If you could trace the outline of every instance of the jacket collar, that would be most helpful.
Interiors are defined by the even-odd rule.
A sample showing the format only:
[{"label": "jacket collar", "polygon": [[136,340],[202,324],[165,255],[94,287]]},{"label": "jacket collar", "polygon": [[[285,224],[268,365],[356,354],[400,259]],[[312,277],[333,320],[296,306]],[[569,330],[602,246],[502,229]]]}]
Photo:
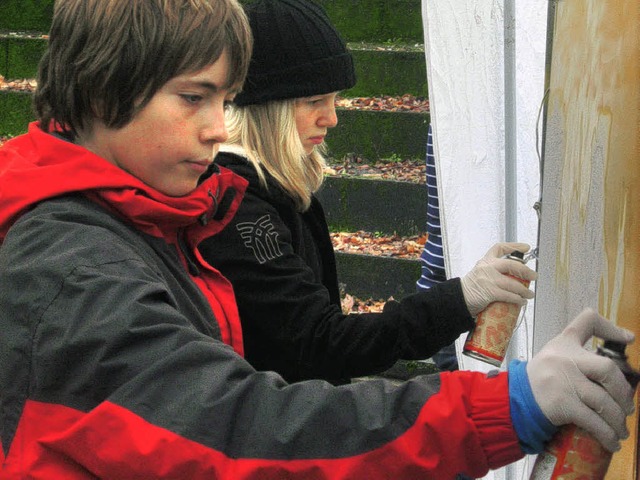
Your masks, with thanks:
[{"label": "jacket collar", "polygon": [[0,151],[0,241],[11,226],[23,212],[44,200],[71,193],[81,192],[93,200],[116,212],[144,232],[159,237],[166,237],[178,229],[197,226],[204,228],[203,236],[210,235],[222,229],[235,213],[246,187],[246,181],[226,169],[219,169],[188,195],[181,197],[169,197],[150,187],[135,177],[84,148],[41,130],[36,122],[29,125],[28,133],[7,142]]}]

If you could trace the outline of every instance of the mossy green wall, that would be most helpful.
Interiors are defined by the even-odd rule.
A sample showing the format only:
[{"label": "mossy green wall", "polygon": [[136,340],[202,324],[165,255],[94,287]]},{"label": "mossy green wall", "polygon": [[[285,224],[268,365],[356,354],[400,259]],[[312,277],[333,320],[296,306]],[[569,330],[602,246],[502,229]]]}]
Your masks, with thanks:
[{"label": "mossy green wall", "polygon": [[54,0],[0,0],[0,30],[17,31],[29,31],[45,33],[49,31],[53,10]]},{"label": "mossy green wall", "polygon": [[13,79],[34,78],[37,71],[37,66],[46,48],[46,41],[39,39],[0,35],[0,74],[9,79]]},{"label": "mossy green wall", "polygon": [[[322,5],[347,41],[397,42],[423,43],[420,0],[315,0]],[[0,0],[0,30],[48,32],[53,9],[54,0]]]},{"label": "mossy green wall", "polygon": [[355,97],[380,96],[384,95],[399,96],[406,94],[410,94],[421,97],[428,97],[428,91],[426,77],[426,65],[423,51],[383,51],[377,50],[373,47],[365,50],[359,49],[352,49],[357,78],[357,83],[354,88],[343,92],[344,96]]},{"label": "mossy green wall", "polygon": [[388,299],[391,295],[398,300],[416,291],[415,282],[420,277],[421,271],[420,261],[398,258],[362,255],[337,252],[336,256],[338,275],[341,284],[345,285],[345,291],[350,294],[361,298]]},{"label": "mossy green wall", "polygon": [[323,6],[338,29],[347,41],[396,42],[422,43],[424,41],[421,16],[421,0],[316,0]]},{"label": "mossy green wall", "polygon": [[[403,236],[420,234],[426,231],[426,219],[427,190],[425,184],[402,182],[354,177],[342,176],[338,177],[327,177],[318,195],[330,220],[331,229],[335,231],[356,231],[361,230],[389,235],[396,233]],[[389,206],[393,206],[391,215]]]},{"label": "mossy green wall", "polygon": [[347,154],[354,154],[369,159],[386,159],[390,158],[411,159],[424,159],[426,154],[426,143],[429,114],[422,113],[376,111],[348,110],[338,109],[339,126],[330,132],[327,139],[330,155],[340,158]]},{"label": "mossy green wall", "polygon": [[[358,82],[355,87],[344,92],[343,95],[349,97],[360,97],[410,94],[421,97],[427,97],[428,93],[424,55],[423,51],[383,51],[377,50],[373,46],[366,49],[358,48],[352,49]],[[0,35],[0,74],[9,79],[35,78],[39,61],[46,48],[46,39],[39,38],[21,37],[13,35]]]},{"label": "mossy green wall", "polygon": [[26,132],[28,123],[34,119],[32,107],[32,95],[20,92],[12,92],[0,91],[0,136],[14,136]]},{"label": "mossy green wall", "polygon": [[[402,46],[388,50],[379,48],[389,39],[422,42],[422,30],[419,0],[405,0],[327,1],[317,0],[325,7],[344,37],[351,40],[368,42],[366,47],[358,44],[350,45],[354,58],[358,81],[354,88],[347,91],[343,95],[355,97],[410,94],[421,97],[428,96],[424,52],[414,46],[404,50]],[[48,32],[53,6],[53,0],[0,0],[0,30],[5,30],[5,34],[0,34],[0,74],[9,79],[30,78],[35,77],[39,60],[46,47],[46,40],[42,38],[32,38],[6,33],[25,31],[44,33]]]}]

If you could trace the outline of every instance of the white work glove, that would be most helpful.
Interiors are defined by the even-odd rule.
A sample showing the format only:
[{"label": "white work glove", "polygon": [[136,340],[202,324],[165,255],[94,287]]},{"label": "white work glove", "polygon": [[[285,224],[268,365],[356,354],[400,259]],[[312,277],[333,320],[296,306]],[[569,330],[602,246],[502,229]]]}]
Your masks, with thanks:
[{"label": "white work glove", "polygon": [[522,305],[529,299],[534,297],[534,293],[520,282],[507,275],[512,275],[530,281],[537,279],[537,273],[519,261],[500,257],[516,251],[527,252],[531,247],[524,243],[496,243],[476,264],[471,271],[461,278],[461,283],[465,301],[471,316],[475,317],[491,303],[497,301]]},{"label": "white work glove", "polygon": [[617,327],[591,309],[586,309],[579,315],[556,337],[550,341],[528,363],[526,368],[533,395],[541,410],[551,423],[557,426],[571,423],[589,432],[609,451],[616,451],[620,448],[619,441],[629,436],[625,421],[627,415],[633,413],[634,407],[633,399],[634,391],[616,364],[610,359],[583,348],[584,343],[593,336],[604,339],[627,343],[633,341],[633,335],[630,331]]}]

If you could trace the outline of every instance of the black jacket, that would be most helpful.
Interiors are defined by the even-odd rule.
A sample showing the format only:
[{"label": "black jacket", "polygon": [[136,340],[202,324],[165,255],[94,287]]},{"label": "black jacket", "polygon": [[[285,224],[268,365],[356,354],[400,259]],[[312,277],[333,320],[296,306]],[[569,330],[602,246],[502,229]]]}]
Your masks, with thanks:
[{"label": "black jacket", "polygon": [[427,358],[472,327],[473,323],[464,302],[459,279],[452,279],[428,291],[407,296],[399,302],[387,302],[382,313],[344,315],[341,310],[334,254],[324,213],[320,202],[314,197],[309,209],[303,213],[298,213],[292,200],[268,174],[268,189],[260,185],[256,171],[242,156],[226,152],[218,155],[216,162],[248,180],[249,186],[236,215],[223,231],[200,244],[200,250],[205,259],[231,281],[235,292],[242,324],[246,358],[259,370],[276,370],[289,381],[316,378],[332,380],[378,373],[392,366],[397,360]]}]

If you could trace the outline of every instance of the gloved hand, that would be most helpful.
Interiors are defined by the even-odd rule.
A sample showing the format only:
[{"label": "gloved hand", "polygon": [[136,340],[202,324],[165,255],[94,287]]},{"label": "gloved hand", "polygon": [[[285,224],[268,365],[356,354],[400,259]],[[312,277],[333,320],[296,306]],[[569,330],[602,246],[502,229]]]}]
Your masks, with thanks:
[{"label": "gloved hand", "polygon": [[592,434],[606,449],[613,452],[620,448],[619,441],[629,436],[625,422],[626,416],[634,411],[634,391],[625,378],[618,366],[610,359],[587,350],[583,346],[592,336],[627,343],[633,341],[633,335],[630,331],[617,327],[591,309],[586,309],[579,315],[556,337],[550,341],[528,363],[526,369],[533,395],[541,410],[550,422],[557,426],[572,423]]},{"label": "gloved hand", "polygon": [[462,289],[466,304],[471,316],[475,317],[491,303],[497,301],[524,305],[528,299],[533,298],[534,293],[517,280],[507,275],[512,275],[530,281],[537,279],[537,273],[522,263],[515,260],[500,258],[515,251],[527,252],[531,247],[524,243],[496,243],[476,264],[471,271],[461,278]]}]

